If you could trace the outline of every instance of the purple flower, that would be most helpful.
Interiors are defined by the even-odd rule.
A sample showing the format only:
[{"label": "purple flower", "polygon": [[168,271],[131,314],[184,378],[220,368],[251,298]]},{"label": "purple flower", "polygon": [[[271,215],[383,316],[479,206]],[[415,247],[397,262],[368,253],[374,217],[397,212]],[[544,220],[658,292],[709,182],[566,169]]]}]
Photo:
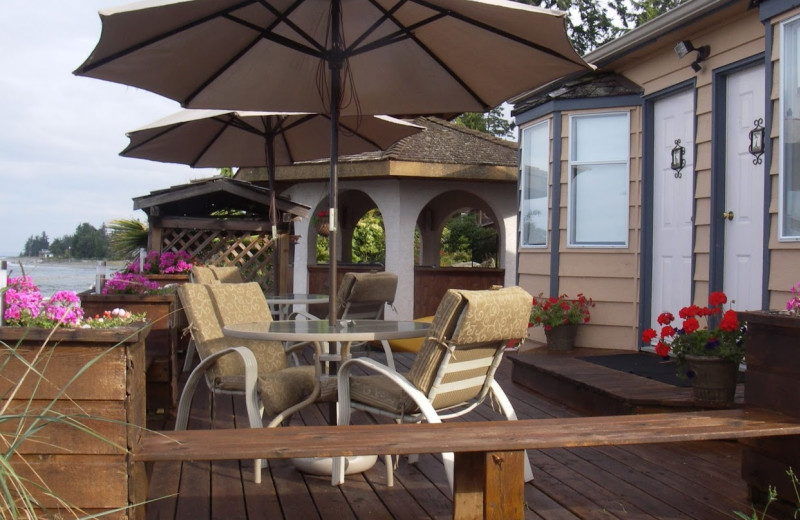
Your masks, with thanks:
[{"label": "purple flower", "polygon": [[158,289],[158,284],[139,274],[131,273],[115,273],[113,277],[106,282],[103,287],[102,294],[143,294],[152,290]]}]

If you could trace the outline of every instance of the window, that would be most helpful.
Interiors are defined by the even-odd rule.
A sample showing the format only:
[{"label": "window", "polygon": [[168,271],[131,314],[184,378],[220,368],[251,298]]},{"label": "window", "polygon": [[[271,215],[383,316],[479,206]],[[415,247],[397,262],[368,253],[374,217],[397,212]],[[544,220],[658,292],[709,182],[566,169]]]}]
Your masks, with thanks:
[{"label": "window", "polygon": [[779,237],[784,240],[800,240],[800,61],[800,17],[782,23],[781,38],[781,57],[780,61],[781,81],[780,112],[782,116],[780,123],[781,144],[779,178],[780,185],[779,220],[780,224]]},{"label": "window", "polygon": [[550,138],[549,121],[545,121],[529,127],[522,130],[522,162],[521,185],[522,194],[521,199],[521,246],[536,246],[543,247],[547,245],[548,216],[548,184],[550,160]]},{"label": "window", "polygon": [[568,187],[569,193],[568,232],[570,246],[626,246],[628,239],[629,189],[629,117],[627,113],[609,113],[570,117],[570,158]]}]

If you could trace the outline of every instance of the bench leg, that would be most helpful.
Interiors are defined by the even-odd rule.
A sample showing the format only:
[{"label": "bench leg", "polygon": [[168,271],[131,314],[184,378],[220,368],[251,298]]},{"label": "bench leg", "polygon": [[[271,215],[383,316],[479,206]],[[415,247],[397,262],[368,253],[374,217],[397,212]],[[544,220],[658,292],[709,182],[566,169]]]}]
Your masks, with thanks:
[{"label": "bench leg", "polygon": [[475,520],[479,519],[490,520],[524,520],[524,487],[523,474],[525,451],[502,451],[493,452],[456,453],[454,469],[454,509],[453,518],[457,520]]}]

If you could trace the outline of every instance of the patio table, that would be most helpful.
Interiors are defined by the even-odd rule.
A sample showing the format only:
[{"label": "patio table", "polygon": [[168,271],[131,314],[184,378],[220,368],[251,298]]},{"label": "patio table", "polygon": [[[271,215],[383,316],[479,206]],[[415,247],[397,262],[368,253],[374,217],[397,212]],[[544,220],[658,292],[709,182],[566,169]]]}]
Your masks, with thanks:
[{"label": "patio table", "polygon": [[[410,321],[380,320],[341,320],[332,324],[327,320],[280,320],[269,322],[256,322],[228,325],[223,328],[224,335],[238,338],[292,342],[313,342],[319,346],[319,351],[323,353],[320,360],[331,364],[333,374],[338,362],[349,357],[351,342],[374,341],[383,341],[424,337],[430,329],[430,323]],[[304,472],[331,475],[331,458],[306,458],[294,460],[295,465]],[[347,465],[346,474],[366,471],[376,463],[378,457],[374,456],[347,457]],[[332,402],[328,420],[333,422],[336,415],[336,405]],[[328,348],[331,343],[339,344],[338,352],[332,354]]]}]

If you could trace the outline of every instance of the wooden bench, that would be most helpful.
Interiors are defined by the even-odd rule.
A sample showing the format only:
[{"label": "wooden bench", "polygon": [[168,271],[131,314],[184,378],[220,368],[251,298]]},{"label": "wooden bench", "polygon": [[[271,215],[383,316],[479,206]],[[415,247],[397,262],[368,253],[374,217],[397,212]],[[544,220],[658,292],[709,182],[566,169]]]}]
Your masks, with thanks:
[{"label": "wooden bench", "polygon": [[800,419],[763,409],[747,408],[731,410],[619,416],[580,417],[472,423],[454,422],[441,424],[369,425],[334,426],[144,432],[140,442],[132,451],[133,462],[250,459],[282,459],[305,457],[455,452],[454,519],[524,519],[523,450],[710,440],[800,435]]}]

